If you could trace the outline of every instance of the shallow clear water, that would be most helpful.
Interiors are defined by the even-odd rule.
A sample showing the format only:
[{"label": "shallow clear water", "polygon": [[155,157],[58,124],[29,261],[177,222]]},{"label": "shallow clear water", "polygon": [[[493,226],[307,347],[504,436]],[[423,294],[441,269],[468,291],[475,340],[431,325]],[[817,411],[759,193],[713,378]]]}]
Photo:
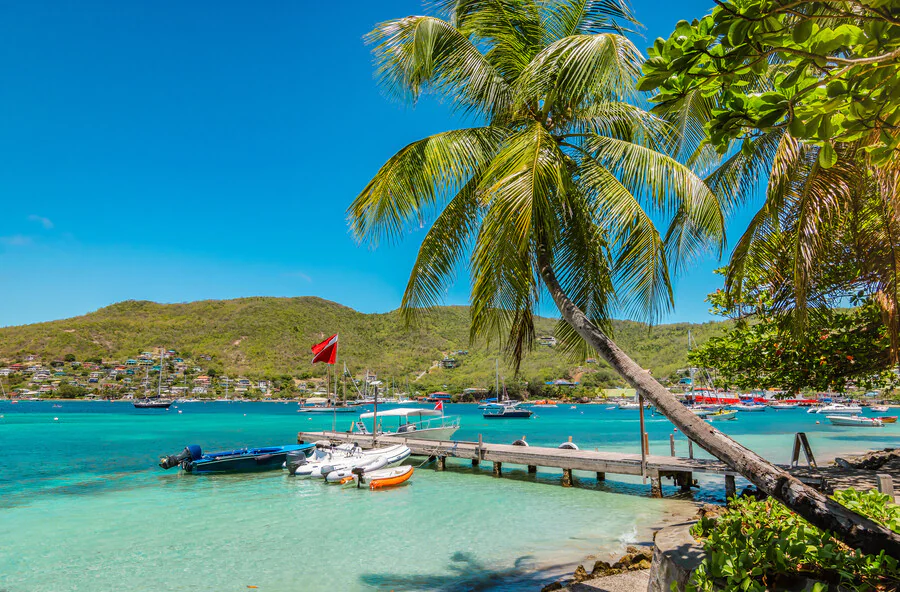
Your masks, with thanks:
[{"label": "shallow clear water", "polygon": [[[686,502],[648,499],[649,487],[638,480],[612,476],[600,485],[588,474],[577,474],[579,487],[560,488],[558,471],[547,470],[528,477],[523,468],[506,470],[502,479],[491,478],[489,465],[476,469],[461,461],[451,462],[443,474],[422,466],[406,487],[373,492],[328,486],[319,481],[294,480],[279,472],[248,475],[198,477],[157,469],[158,456],[178,452],[188,443],[198,443],[206,450],[293,443],[299,429],[331,429],[332,416],[309,417],[296,413],[296,404],[187,403],[167,411],[134,409],[127,403],[67,402],[55,409],[48,403],[0,404],[0,590],[15,592],[164,590],[225,591],[257,586],[260,591],[321,590],[538,590],[560,567],[601,552],[617,552]],[[539,417],[529,420],[484,420],[472,405],[447,405],[447,413],[463,415],[457,438],[507,443],[523,436],[533,445],[558,445],[570,436],[582,448],[638,452],[638,413],[594,405],[536,410]],[[788,461],[794,432],[805,430],[818,457],[899,444],[898,424],[882,428],[833,428],[824,419],[799,410],[746,414],[717,426],[776,462]],[[672,425],[661,416],[646,417],[652,453],[668,454]],[[712,478],[698,498],[721,497],[720,484]],[[348,428],[352,416],[338,417],[338,428]],[[686,453],[685,440],[678,434],[678,453]]]}]

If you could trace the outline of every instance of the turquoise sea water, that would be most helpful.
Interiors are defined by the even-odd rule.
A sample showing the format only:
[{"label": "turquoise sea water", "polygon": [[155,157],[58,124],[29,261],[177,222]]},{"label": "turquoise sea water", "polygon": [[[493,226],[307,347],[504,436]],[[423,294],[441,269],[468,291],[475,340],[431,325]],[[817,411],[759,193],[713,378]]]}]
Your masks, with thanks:
[{"label": "turquoise sea water", "polygon": [[[0,591],[13,592],[172,590],[223,592],[257,586],[262,592],[310,590],[537,590],[562,568],[591,554],[617,552],[686,502],[649,499],[649,485],[612,475],[601,485],[588,474],[577,474],[578,487],[560,488],[558,471],[546,470],[529,477],[523,468],[506,467],[503,479],[491,478],[489,465],[474,469],[462,461],[448,462],[449,470],[440,474],[427,466],[417,470],[408,486],[375,492],[327,486],[319,481],[294,480],[279,472],[245,475],[201,477],[161,471],[155,464],[161,455],[179,452],[186,444],[199,443],[205,450],[294,443],[298,429],[331,429],[332,416],[309,417],[296,413],[296,404],[254,403],[185,403],[169,410],[136,410],[128,403],[66,402],[56,409],[48,402],[1,402],[0,410]],[[557,445],[570,437],[582,448],[638,452],[638,411],[609,410],[600,405],[537,409],[538,417],[530,420],[483,420],[473,405],[447,405],[446,413],[463,416],[457,438],[507,443],[524,436],[534,445]],[[716,425],[774,461],[787,462],[794,432],[806,430],[819,460],[841,453],[900,444],[900,424],[881,428],[838,428],[804,411],[766,411]],[[672,425],[664,418],[647,416],[652,453],[668,455]],[[694,499],[721,498],[721,484],[710,478]],[[341,430],[350,426],[351,415],[336,419]],[[676,435],[679,454],[686,454],[685,438]]]}]

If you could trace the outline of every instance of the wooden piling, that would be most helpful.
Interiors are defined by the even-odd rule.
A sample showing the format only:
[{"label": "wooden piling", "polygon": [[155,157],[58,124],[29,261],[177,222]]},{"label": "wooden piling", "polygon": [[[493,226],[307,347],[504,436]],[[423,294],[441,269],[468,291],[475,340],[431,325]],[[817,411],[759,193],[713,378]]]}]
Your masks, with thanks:
[{"label": "wooden piling", "polygon": [[726,475],[725,477],[726,499],[730,499],[736,495],[735,475]]},{"label": "wooden piling", "polygon": [[688,442],[688,455],[689,459],[693,459],[694,457],[693,445],[693,441],[689,439]]},{"label": "wooden piling", "polygon": [[446,457],[442,456],[437,456],[436,470],[440,471],[444,471],[446,468]]},{"label": "wooden piling", "polygon": [[471,461],[473,467],[475,467],[479,466],[480,462],[479,458],[473,458]]},{"label": "wooden piling", "polygon": [[646,452],[646,456],[650,454],[649,447],[649,436],[647,432],[643,432],[643,442],[644,448]]},{"label": "wooden piling", "polygon": [[651,497],[655,498],[659,498],[663,497],[662,494],[661,480],[658,474],[655,476],[651,476]]},{"label": "wooden piling", "polygon": [[895,495],[893,481],[891,475],[885,474],[877,474],[876,477],[878,482],[877,489],[881,493],[889,496],[891,502],[893,500]]},{"label": "wooden piling", "polygon": [[675,449],[675,441],[674,434],[670,434],[670,448],[671,456],[674,457],[676,456]]},{"label": "wooden piling", "polygon": [[563,469],[562,484],[563,487],[572,487],[574,482],[573,480],[572,469]]},{"label": "wooden piling", "polygon": [[605,481],[606,477],[605,476],[605,472],[597,472],[596,475],[597,481],[600,482]]},{"label": "wooden piling", "polygon": [[494,461],[493,464],[493,474],[496,476],[501,476],[502,474],[502,463],[500,462]]},{"label": "wooden piling", "polygon": [[537,466],[535,465],[527,465],[527,472],[530,474],[535,474],[537,471]]}]

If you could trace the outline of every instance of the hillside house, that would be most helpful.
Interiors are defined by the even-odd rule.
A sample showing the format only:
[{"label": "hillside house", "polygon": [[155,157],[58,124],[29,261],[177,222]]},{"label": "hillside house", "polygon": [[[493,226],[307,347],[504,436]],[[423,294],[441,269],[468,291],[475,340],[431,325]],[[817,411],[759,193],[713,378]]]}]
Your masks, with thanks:
[{"label": "hillside house", "polygon": [[440,363],[441,367],[447,369],[453,369],[459,367],[459,362],[455,358],[445,357]]},{"label": "hillside house", "polygon": [[546,347],[555,347],[558,343],[556,338],[552,336],[542,336],[538,338],[538,345]]},{"label": "hillside house", "polygon": [[206,375],[202,375],[193,379],[194,384],[205,386],[209,385],[211,381],[210,377]]},{"label": "hillside house", "polygon": [[208,391],[207,387],[203,386],[196,386],[191,389],[192,394],[199,395],[203,395],[207,394]]}]

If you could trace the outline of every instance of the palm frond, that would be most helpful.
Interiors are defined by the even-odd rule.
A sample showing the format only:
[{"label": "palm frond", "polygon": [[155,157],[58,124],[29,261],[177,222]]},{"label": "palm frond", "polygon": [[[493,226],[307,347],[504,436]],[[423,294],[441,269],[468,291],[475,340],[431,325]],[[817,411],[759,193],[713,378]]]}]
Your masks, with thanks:
[{"label": "palm frond", "polygon": [[412,221],[423,223],[432,210],[461,189],[475,173],[490,162],[500,149],[504,139],[509,133],[504,127],[483,127],[450,131],[434,135],[404,147],[383,166],[349,207],[348,214],[351,230],[357,239],[376,245],[381,239],[397,239]]},{"label": "palm frond", "polygon": [[552,111],[562,121],[570,119],[575,112],[593,103],[605,101],[629,101],[635,96],[634,82],[640,73],[641,55],[635,46],[624,36],[609,33],[593,35],[573,35],[550,44],[533,58],[516,82],[514,88],[519,101],[526,105],[537,104],[543,117]]},{"label": "palm frond", "polygon": [[462,256],[471,246],[471,237],[478,225],[480,208],[475,190],[478,183],[478,177],[473,177],[446,206],[437,218],[423,240],[418,252],[401,304],[401,311],[407,322],[414,322],[417,312],[440,303],[447,281]]},{"label": "palm frond", "polygon": [[654,149],[665,150],[675,132],[669,122],[631,103],[620,101],[598,101],[587,105],[574,112],[572,120],[554,128],[554,134],[564,137],[572,134],[576,135],[580,134],[591,133],[640,144]]},{"label": "palm frond", "polygon": [[415,102],[422,93],[429,90],[452,101],[455,108],[467,114],[482,116],[492,121],[509,108],[511,101],[510,88],[498,71],[468,38],[450,24],[437,18],[428,16],[412,16],[381,23],[365,37],[366,42],[374,45],[373,51],[376,65],[376,76],[383,87],[394,97],[400,100]]},{"label": "palm frond", "polygon": [[591,35],[610,31],[620,34],[625,34],[633,30],[622,26],[626,23],[635,29],[639,24],[627,4],[617,0],[560,0],[543,3],[544,44],[548,45],[565,37],[573,35]]},{"label": "palm frond", "polygon": [[479,198],[485,210],[471,259],[472,287],[472,338],[506,335],[507,351],[517,368],[525,352],[532,346],[534,335],[532,315],[539,297],[539,284],[535,267],[535,244],[553,244],[559,233],[560,217],[564,217],[572,184],[564,154],[542,126],[535,124],[508,138],[506,145],[483,174],[479,187]]},{"label": "palm frond", "polygon": [[[613,263],[604,228],[595,222],[594,214],[591,210],[591,200],[585,195],[576,201],[581,205],[580,210],[565,227],[553,251],[553,267],[562,289],[587,317],[606,333],[610,335],[612,327],[609,322],[615,299],[613,284]],[[592,349],[569,323],[562,321],[555,327],[560,350],[572,358],[582,361],[591,354]]]},{"label": "palm frond", "polygon": [[651,218],[643,208],[638,200],[619,180],[614,174],[595,158],[587,157],[580,161],[578,180],[579,189],[593,202],[593,224],[607,230],[609,247],[613,259],[612,274],[617,305],[626,315],[653,322],[673,305],[673,295],[669,275],[665,244]]},{"label": "palm frond", "polygon": [[537,4],[531,1],[509,0],[438,0],[437,6],[464,35],[471,38],[476,46],[485,48],[485,56],[507,82],[514,81],[541,47],[542,31],[540,14]]},{"label": "palm frond", "polygon": [[628,189],[629,193],[636,196],[646,196],[658,212],[672,216],[672,222],[666,236],[666,243],[669,259],[677,262],[679,270],[689,264],[710,246],[715,247],[720,254],[724,248],[726,239],[725,224],[725,207],[717,195],[689,168],[666,154],[641,145],[604,136],[593,135],[584,140],[584,147]]}]

